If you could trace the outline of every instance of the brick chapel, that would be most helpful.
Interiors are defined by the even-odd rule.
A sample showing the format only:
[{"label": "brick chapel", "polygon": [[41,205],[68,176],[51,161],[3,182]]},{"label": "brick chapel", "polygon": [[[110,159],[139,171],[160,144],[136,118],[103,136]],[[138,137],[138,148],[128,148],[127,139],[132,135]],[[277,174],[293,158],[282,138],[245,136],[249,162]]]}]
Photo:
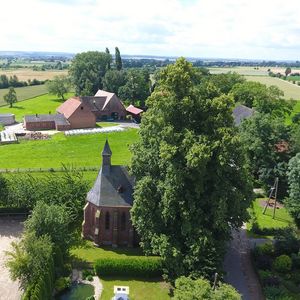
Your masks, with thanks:
[{"label": "brick chapel", "polygon": [[133,202],[133,179],[129,174],[125,166],[111,165],[111,159],[112,153],[108,141],[106,140],[102,154],[102,165],[94,185],[87,195],[87,202],[84,208],[84,220],[82,226],[82,234],[84,238],[92,240],[97,246],[106,245],[110,245],[114,247],[123,246],[131,247],[137,244],[137,236],[130,220],[130,212]]}]

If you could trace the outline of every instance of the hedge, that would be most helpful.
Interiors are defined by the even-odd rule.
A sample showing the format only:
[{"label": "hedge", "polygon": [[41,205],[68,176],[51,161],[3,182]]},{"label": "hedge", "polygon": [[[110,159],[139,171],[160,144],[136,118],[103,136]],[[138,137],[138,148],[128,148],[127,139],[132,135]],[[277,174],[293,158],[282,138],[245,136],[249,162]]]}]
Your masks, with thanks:
[{"label": "hedge", "polygon": [[155,257],[147,257],[143,258],[107,258],[99,259],[95,262],[94,269],[95,267],[95,272],[99,277],[104,275],[109,276],[129,276],[141,278],[151,278],[158,277],[162,275],[162,259]]}]

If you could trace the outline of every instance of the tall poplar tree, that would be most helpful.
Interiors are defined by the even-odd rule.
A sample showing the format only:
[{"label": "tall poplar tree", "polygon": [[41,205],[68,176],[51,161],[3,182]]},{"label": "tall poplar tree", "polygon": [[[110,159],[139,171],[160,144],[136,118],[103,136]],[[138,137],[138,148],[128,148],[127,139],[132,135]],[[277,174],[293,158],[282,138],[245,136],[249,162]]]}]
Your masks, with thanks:
[{"label": "tall poplar tree", "polygon": [[[109,61],[107,65],[107,70],[110,70],[111,68],[111,61]],[[111,57],[109,49],[106,47],[105,51],[106,53],[107,54]]]},{"label": "tall poplar tree", "polygon": [[175,64],[168,66],[161,71],[156,88],[146,102],[148,110],[144,113],[140,130],[140,139],[132,148],[133,155],[131,167],[136,180],[136,185],[134,194],[135,200],[132,211],[132,221],[141,239],[141,245],[147,253],[160,255],[164,261],[168,278],[175,278],[182,275],[205,276],[209,278],[222,264],[225,245],[230,238],[232,228],[240,227],[247,218],[247,209],[252,197],[252,187],[245,164],[244,152],[233,121],[232,113],[233,101],[231,97],[223,94],[208,80],[203,80],[203,75],[183,58],[179,58]]},{"label": "tall poplar tree", "polygon": [[117,48],[119,47],[115,47],[115,62],[116,68],[117,70],[121,70],[122,68],[122,61],[119,49]]}]

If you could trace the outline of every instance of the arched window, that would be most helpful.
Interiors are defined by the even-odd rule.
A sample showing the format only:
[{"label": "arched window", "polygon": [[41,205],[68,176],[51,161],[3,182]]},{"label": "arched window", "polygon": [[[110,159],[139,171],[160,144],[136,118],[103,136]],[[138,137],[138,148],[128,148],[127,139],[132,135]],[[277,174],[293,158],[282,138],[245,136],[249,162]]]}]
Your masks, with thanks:
[{"label": "arched window", "polygon": [[106,212],[105,217],[105,229],[108,230],[110,229],[110,216],[109,212]]},{"label": "arched window", "polygon": [[121,216],[121,229],[122,231],[126,230],[126,215],[124,211]]}]

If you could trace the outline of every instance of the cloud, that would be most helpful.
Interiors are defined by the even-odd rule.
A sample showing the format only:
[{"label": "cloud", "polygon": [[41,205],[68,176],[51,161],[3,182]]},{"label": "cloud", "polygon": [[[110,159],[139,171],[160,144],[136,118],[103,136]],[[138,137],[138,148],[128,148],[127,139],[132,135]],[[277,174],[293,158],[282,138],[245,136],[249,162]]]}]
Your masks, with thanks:
[{"label": "cloud", "polygon": [[300,29],[300,20],[298,13],[300,6],[300,1],[294,0],[285,1],[281,0],[250,1],[242,0],[154,0],[150,1],[140,0],[119,1],[115,0],[31,0],[23,1],[12,0],[2,3],[2,11],[13,11],[13,14],[1,14],[0,25],[2,29],[1,36],[0,50],[58,51],[77,52],[89,50],[104,50],[106,46],[113,50],[115,46],[119,46],[122,54],[143,54],[206,57],[223,57],[275,59],[298,59],[300,47],[299,33]]}]

